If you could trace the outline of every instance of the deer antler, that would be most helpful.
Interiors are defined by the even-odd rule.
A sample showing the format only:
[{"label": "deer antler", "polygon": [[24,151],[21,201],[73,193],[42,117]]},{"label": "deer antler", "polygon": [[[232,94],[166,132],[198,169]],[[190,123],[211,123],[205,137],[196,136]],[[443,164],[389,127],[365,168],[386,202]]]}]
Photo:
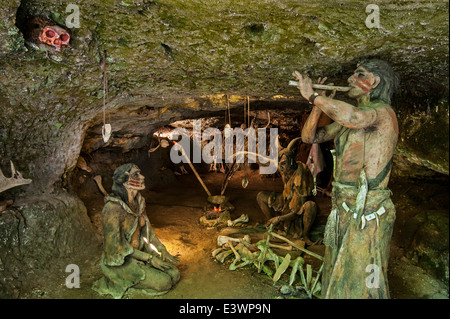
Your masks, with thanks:
[{"label": "deer antler", "polygon": [[6,178],[0,168],[0,193],[14,187],[27,184],[29,184],[33,181],[30,179],[24,179],[20,172],[16,171],[14,165],[12,161],[10,161],[11,167],[11,172],[12,174],[10,178]]}]

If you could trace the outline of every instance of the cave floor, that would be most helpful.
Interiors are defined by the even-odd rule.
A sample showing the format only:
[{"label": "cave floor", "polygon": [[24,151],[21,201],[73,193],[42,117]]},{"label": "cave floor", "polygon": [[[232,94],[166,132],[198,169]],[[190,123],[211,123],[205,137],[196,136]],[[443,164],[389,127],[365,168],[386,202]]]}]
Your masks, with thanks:
[{"label": "cave floor", "polygon": [[[176,182],[161,188],[142,191],[147,203],[147,214],[158,237],[172,254],[179,256],[180,262],[177,266],[181,274],[180,282],[169,292],[163,296],[151,297],[137,293],[126,294],[123,298],[180,299],[271,299],[281,297],[279,287],[283,284],[282,279],[274,285],[269,277],[262,273],[257,273],[256,269],[247,267],[233,271],[227,270],[231,261],[221,264],[211,258],[211,253],[216,247],[216,242],[221,230],[215,228],[209,229],[199,224],[199,219],[203,215],[202,208],[206,201],[207,195],[193,174],[175,176]],[[412,203],[408,202],[407,192],[413,192],[402,184],[392,187],[394,194],[394,202],[397,207],[397,218],[392,241],[389,274],[391,299],[448,298],[448,288],[405,257],[404,249],[395,243],[399,240],[397,234]],[[253,171],[247,189],[242,189],[241,182],[244,172],[238,171],[229,183],[226,194],[236,209],[231,215],[232,220],[243,214],[248,214],[250,219],[247,227],[263,224],[264,220],[256,201],[256,195],[260,190],[280,191],[282,187],[281,178],[266,178]],[[90,288],[93,282],[102,276],[99,264],[101,245],[98,246],[98,255],[80,265],[81,283],[79,288],[68,289],[65,285],[65,278],[68,274],[63,272],[56,274],[54,280],[47,281],[23,298],[85,299],[101,299],[109,297],[100,296]],[[98,191],[79,193],[88,210],[88,214],[101,238],[101,212],[103,205],[103,199]],[[316,199],[320,209],[314,229],[321,231],[331,208],[331,199],[319,193]],[[200,174],[212,194],[218,193],[225,175],[220,173],[208,173]],[[307,248],[323,256],[324,245],[319,244]],[[307,256],[304,260],[316,269],[320,266],[317,259]]]}]

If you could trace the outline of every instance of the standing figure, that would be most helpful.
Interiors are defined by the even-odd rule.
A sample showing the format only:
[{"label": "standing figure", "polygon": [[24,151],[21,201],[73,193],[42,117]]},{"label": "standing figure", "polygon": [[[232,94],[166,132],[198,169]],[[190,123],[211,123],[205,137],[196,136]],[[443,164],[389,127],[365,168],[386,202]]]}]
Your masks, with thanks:
[{"label": "standing figure", "polygon": [[288,147],[282,150],[279,145],[278,169],[281,175],[284,186],[283,193],[262,191],[257,194],[257,201],[262,211],[267,219],[267,226],[274,225],[282,225],[287,234],[296,235],[303,238],[307,245],[313,244],[309,237],[309,232],[317,213],[317,206],[312,195],[314,184],[313,177],[310,171],[304,163],[295,161],[296,157],[295,147],[300,138],[296,138],[289,143]]},{"label": "standing figure", "polygon": [[[314,106],[302,132],[302,140],[307,143],[320,143],[333,139],[336,147],[336,160],[332,196],[332,210],[327,221],[324,238],[326,247],[322,283],[322,297],[327,298],[389,298],[387,271],[390,243],[395,217],[395,208],[390,198],[392,192],[387,188],[398,137],[398,127],[395,113],[390,105],[392,95],[398,84],[398,78],[388,63],[378,59],[364,60],[347,80],[351,88],[348,93],[349,97],[356,99],[357,106],[314,93],[311,79],[296,71],[292,74],[298,79],[300,93]],[[336,122],[317,129],[317,122],[323,111]]]},{"label": "standing figure", "polygon": [[178,258],[171,255],[156,236],[146,214],[145,205],[145,200],[138,191],[145,189],[144,177],[136,165],[129,163],[117,168],[114,173],[112,190],[113,194],[105,197],[105,203],[102,214],[102,222],[104,237],[101,264],[104,276],[93,284],[93,289],[103,295],[109,294],[116,298],[122,298],[124,294],[129,288],[140,289],[148,295],[160,295],[166,293],[179,281],[180,275],[178,270],[172,263],[179,262]]}]

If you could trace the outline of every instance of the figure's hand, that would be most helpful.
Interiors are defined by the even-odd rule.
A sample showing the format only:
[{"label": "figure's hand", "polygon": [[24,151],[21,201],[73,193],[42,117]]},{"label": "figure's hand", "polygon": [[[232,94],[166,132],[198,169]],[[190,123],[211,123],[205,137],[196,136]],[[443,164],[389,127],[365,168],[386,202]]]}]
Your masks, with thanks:
[{"label": "figure's hand", "polygon": [[169,262],[173,264],[175,263],[179,263],[180,261],[178,257],[172,255],[168,252],[166,248],[162,248],[164,249],[161,249],[161,259],[166,262]]},{"label": "figure's hand", "polygon": [[[324,79],[320,78],[317,81],[318,84],[324,84],[327,79],[327,77],[322,78]],[[326,90],[316,90],[317,93],[322,96],[326,96]],[[336,94],[336,90],[333,90],[331,94],[327,97],[330,98],[334,98],[335,94]],[[330,83],[327,85],[334,85],[334,83]]]},{"label": "figure's hand", "polygon": [[298,72],[299,71],[294,71],[292,75],[298,80],[299,84],[298,83],[298,88],[303,97],[308,100],[314,93],[314,91],[312,85],[312,81],[307,75],[303,75]]},{"label": "figure's hand", "polygon": [[173,267],[170,263],[164,261],[160,258],[156,256],[153,256],[150,260],[150,264],[154,267],[163,271],[167,270]]},{"label": "figure's hand", "polygon": [[274,217],[270,219],[266,222],[266,227],[269,228],[271,224],[274,226],[276,226],[280,221],[280,220],[279,216],[275,217]]}]

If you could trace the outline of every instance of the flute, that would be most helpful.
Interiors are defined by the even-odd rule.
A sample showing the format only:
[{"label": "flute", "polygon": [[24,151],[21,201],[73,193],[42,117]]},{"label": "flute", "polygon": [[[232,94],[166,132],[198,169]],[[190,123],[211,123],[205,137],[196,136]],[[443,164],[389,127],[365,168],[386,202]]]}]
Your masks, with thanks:
[{"label": "flute", "polygon": [[[327,90],[334,90],[344,92],[350,91],[351,87],[336,86],[317,84],[312,84],[312,87],[316,89]],[[292,86],[298,86],[299,83],[296,81],[289,81],[289,85]]]}]

